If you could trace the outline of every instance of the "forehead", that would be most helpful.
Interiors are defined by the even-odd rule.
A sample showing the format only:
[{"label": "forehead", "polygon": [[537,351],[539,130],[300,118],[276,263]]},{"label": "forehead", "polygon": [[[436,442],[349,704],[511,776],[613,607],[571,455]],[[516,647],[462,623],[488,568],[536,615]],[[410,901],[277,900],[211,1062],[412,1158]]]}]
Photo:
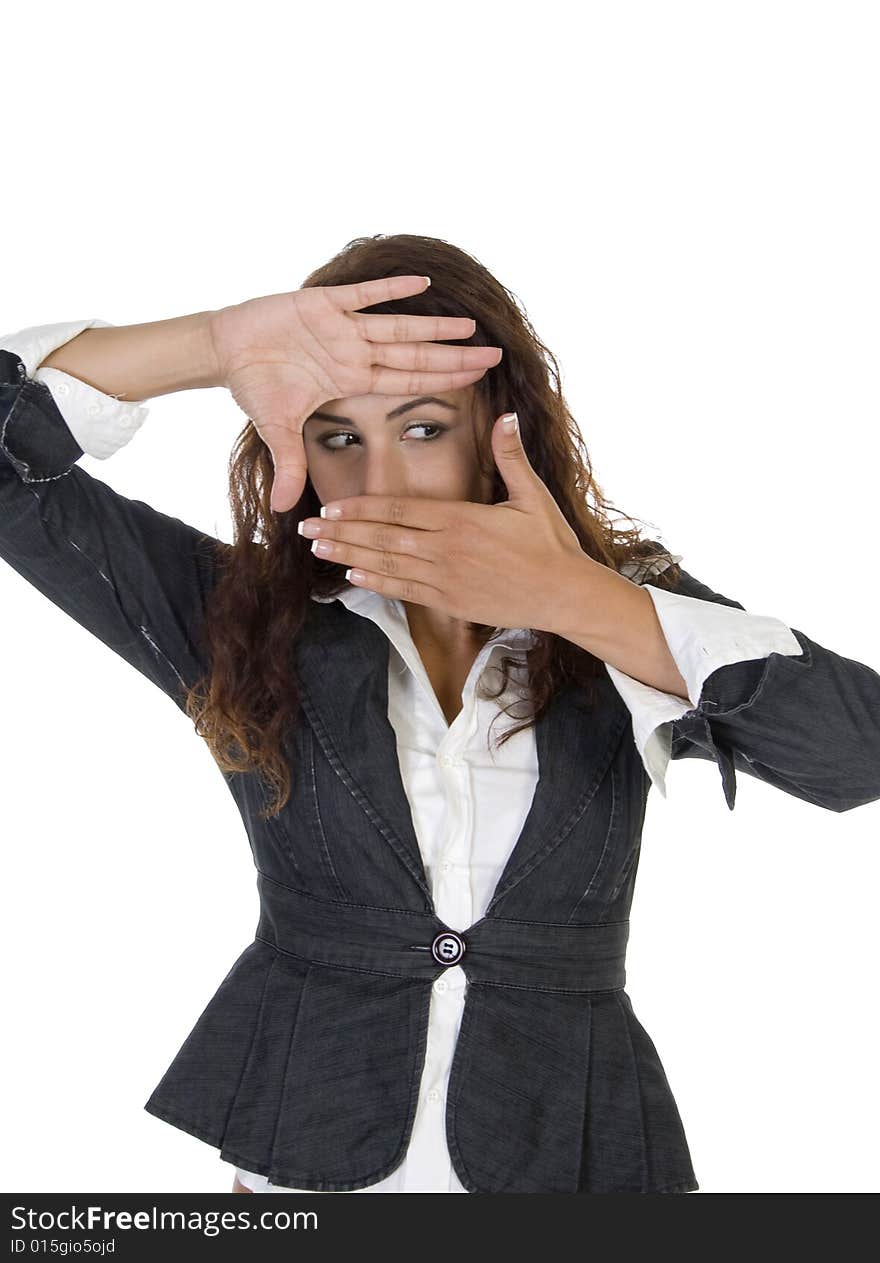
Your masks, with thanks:
[{"label": "forehead", "polygon": [[311,413],[308,420],[356,421],[363,417],[392,420],[420,407],[432,407],[452,415],[468,413],[474,387],[469,386],[459,390],[418,395],[394,395],[372,394],[344,397],[326,402],[321,408]]}]

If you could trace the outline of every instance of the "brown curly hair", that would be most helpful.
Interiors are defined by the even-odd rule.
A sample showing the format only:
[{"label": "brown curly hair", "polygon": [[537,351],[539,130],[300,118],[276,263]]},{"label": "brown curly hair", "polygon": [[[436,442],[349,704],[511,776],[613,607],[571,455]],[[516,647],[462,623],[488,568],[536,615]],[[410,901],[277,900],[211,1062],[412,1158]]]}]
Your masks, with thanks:
[{"label": "brown curly hair", "polygon": [[[301,499],[288,512],[276,513],[268,508],[274,470],[270,451],[249,419],[229,455],[229,492],[235,539],[218,554],[217,580],[206,605],[205,641],[209,667],[205,676],[187,692],[186,709],[223,773],[258,772],[273,796],[264,817],[276,816],[290,798],[290,763],[282,748],[284,734],[300,710],[293,644],[306,619],[311,595],[334,596],[348,586],[342,565],[316,557],[296,526],[303,517],[319,515],[320,503],[308,477]],[[641,559],[667,552],[656,540],[644,540],[635,526],[623,530],[609,520],[610,505],[595,480],[585,443],[562,394],[558,365],[552,353],[543,345],[515,297],[473,255],[441,239],[410,234],[378,235],[353,239],[332,259],[311,273],[300,288],[348,284],[395,275],[428,275],[432,281],[425,293],[364,308],[371,313],[467,316],[477,321],[473,334],[455,344],[502,346],[504,356],[472,387],[492,418],[515,408],[527,457],[577,536],[583,551],[598,563],[617,569],[634,562],[638,576]],[[595,677],[604,669],[600,659],[560,636],[534,629],[536,640],[526,657],[530,717],[505,732],[501,742],[534,722],[568,680],[583,688],[587,706],[595,704]],[[493,484],[491,504],[508,498],[492,453],[489,428],[478,436],[478,460]],[[674,586],[680,575],[674,562],[651,580],[661,586]],[[496,697],[507,687],[514,658],[503,656],[498,691],[481,695]],[[471,623],[469,628],[483,641],[501,629]]]}]

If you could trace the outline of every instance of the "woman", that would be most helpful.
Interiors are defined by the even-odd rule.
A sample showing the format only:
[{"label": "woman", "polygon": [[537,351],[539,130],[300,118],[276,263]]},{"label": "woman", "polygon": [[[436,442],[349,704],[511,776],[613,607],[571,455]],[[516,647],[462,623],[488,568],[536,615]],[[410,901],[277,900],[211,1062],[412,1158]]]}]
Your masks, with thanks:
[{"label": "woman", "polygon": [[[549,354],[507,290],[469,254],[441,240],[404,235],[356,239],[294,292],[149,325],[115,328],[97,319],[27,330],[0,340],[0,556],[175,700],[208,744],[241,811],[258,868],[259,923],[144,1108],[215,1147],[237,1168],[233,1191],[682,1192],[698,1189],[676,1103],[657,1053],[624,991],[626,938],[647,795],[673,757],[716,761],[731,810],[737,769],[832,811],[880,799],[880,675],[702,585],[659,543],[613,525]],[[114,491],[76,465],[83,452],[105,458],[131,437],[147,413],[137,401],[174,390],[224,384],[249,418],[231,458],[232,546]],[[820,707],[825,720],[820,737],[807,719]]]}]

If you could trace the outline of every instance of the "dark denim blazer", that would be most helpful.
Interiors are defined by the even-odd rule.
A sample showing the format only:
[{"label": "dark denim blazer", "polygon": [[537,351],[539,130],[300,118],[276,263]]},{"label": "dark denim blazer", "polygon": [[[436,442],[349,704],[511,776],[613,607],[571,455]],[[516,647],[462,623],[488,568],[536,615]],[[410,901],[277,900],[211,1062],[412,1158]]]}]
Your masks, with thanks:
[{"label": "dark denim blazer", "polygon": [[[467,1190],[477,1192],[674,1192],[698,1189],[680,1116],[657,1051],[635,1014],[624,986],[629,917],[650,780],[634,744],[630,714],[606,674],[599,678],[600,706],[588,711],[572,686],[562,690],[535,725],[540,774],[530,811],[483,918],[458,935],[436,917],[399,769],[395,735],[387,716],[388,640],[380,628],[337,603],[312,602],[295,650],[303,710],[289,737],[294,761],[292,798],[276,820],[257,818],[267,801],[258,775],[224,775],[243,818],[257,869],[259,916],[255,937],[233,964],[144,1108],[222,1151],[220,1157],[286,1186],[347,1191],[376,1183],[403,1161],[411,1131],[423,1062],[432,981],[450,964],[461,963],[469,981],[447,1094],[446,1133],[455,1171]],[[28,378],[19,357],[0,350],[0,556],[26,580],[184,707],[184,687],[202,676],[202,614],[222,543],[140,501],[126,498],[76,465],[82,453],[46,386]],[[803,652],[724,665],[707,677],[699,704],[674,723],[671,757],[714,760],[731,810],[739,771],[836,813],[880,799],[880,675],[867,665],[842,657],[793,629]],[[683,572],[678,592],[744,608]]]}]

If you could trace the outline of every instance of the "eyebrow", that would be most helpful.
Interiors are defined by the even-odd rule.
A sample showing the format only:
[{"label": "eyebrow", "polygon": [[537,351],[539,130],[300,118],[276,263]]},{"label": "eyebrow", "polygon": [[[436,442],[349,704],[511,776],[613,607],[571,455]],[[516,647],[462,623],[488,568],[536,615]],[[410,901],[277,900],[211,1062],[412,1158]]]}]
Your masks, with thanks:
[{"label": "eyebrow", "polygon": [[[437,397],[429,396],[422,396],[406,402],[392,409],[386,416],[386,420],[391,420],[419,406],[427,404],[435,404],[453,411],[459,411],[457,406]],[[311,413],[307,420],[315,419],[319,420],[345,424],[357,424],[350,419],[318,411]]]}]

